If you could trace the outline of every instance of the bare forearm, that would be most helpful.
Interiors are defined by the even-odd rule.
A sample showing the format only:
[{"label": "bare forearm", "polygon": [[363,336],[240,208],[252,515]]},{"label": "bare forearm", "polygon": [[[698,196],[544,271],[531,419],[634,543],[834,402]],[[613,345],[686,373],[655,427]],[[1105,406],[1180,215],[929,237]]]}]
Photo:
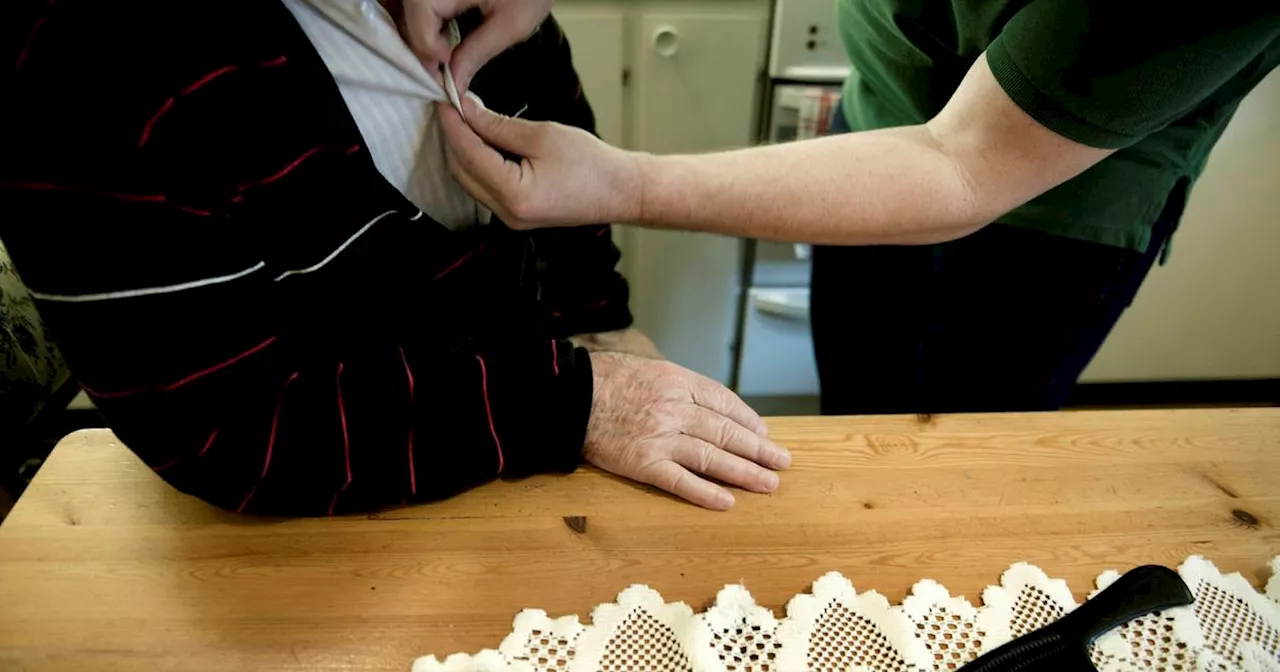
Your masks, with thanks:
[{"label": "bare forearm", "polygon": [[[442,107],[440,118],[451,143],[453,172],[467,190],[516,228],[570,226],[603,221],[626,221],[659,228],[692,229],[777,240],[833,244],[926,244],[962,237],[1085,170],[1115,151],[1076,143],[1039,124],[1008,97],[980,57],[942,111],[924,125],[870,131],[789,144],[698,156],[652,156],[615,149],[580,131],[494,115],[468,101],[469,126],[457,113]],[[504,159],[495,146],[525,158],[518,164]]]},{"label": "bare forearm", "polygon": [[984,57],[978,59],[944,109],[925,125],[856,133],[790,144],[709,155],[642,158],[642,224],[667,228],[691,228],[770,239],[831,244],[918,244],[944,241],[964,236],[1102,160],[1114,150],[1088,147],[1058,135],[1036,122],[1014,103],[995,80]]},{"label": "bare forearm", "polygon": [[834,244],[921,244],[957,238],[982,226],[990,215],[964,174],[923,125],[823,138],[795,143],[698,156],[642,157],[644,186],[642,225],[664,228],[693,229],[776,240]]}]

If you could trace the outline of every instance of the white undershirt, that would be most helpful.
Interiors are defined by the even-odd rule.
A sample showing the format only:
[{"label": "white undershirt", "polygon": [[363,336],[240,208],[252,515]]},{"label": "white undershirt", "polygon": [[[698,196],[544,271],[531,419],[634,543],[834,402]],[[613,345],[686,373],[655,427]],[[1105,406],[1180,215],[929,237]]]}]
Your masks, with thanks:
[{"label": "white undershirt", "polygon": [[381,175],[431,218],[454,230],[489,221],[489,212],[463,191],[447,170],[443,138],[435,110],[435,103],[447,100],[444,90],[402,40],[393,19],[377,0],[282,0],[299,24],[332,75]]}]

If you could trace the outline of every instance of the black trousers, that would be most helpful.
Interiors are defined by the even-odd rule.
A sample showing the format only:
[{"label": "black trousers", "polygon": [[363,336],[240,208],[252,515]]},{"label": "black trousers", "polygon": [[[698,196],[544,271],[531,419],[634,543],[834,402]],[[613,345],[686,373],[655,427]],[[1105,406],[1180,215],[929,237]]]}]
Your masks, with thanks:
[{"label": "black trousers", "polygon": [[1171,195],[1146,254],[994,223],[958,241],[924,246],[815,247],[813,258],[811,316],[824,414],[920,413],[1052,410],[1060,407],[1083,371],[1132,300],[1179,219],[1187,191],[1183,184]]}]

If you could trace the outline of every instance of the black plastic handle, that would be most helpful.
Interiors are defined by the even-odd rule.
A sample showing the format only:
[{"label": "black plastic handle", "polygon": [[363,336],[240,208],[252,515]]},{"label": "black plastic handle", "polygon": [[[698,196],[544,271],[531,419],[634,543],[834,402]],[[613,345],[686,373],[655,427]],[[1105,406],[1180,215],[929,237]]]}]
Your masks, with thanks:
[{"label": "black plastic handle", "polygon": [[1086,648],[1101,636],[1127,622],[1156,611],[1193,604],[1194,596],[1176,572],[1162,566],[1142,566],[1127,573],[1092,599],[1088,600],[1063,619],[1063,623]]},{"label": "black plastic handle", "polygon": [[1153,612],[1191,604],[1195,599],[1178,574],[1164,567],[1144,566],[1130,571],[1100,593],[1058,621],[997,648],[964,667],[962,672],[1018,672],[1043,669],[1058,672],[1096,672],[1088,656],[1089,647],[1098,638],[1120,625]]}]

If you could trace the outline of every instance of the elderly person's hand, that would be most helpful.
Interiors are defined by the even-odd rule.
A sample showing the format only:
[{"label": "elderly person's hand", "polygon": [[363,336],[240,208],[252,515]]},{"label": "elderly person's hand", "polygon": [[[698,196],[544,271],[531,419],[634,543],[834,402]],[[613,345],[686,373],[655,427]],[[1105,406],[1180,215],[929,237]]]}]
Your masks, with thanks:
[{"label": "elderly person's hand", "polygon": [[[466,91],[476,73],[491,59],[513,45],[527,39],[549,14],[553,0],[383,0],[395,16],[407,44],[434,74],[442,63],[449,63],[460,94]],[[486,18],[481,26],[467,36],[451,53],[447,22],[473,8],[478,8]]]},{"label": "elderly person's hand", "polygon": [[674,364],[615,353],[591,353],[595,386],[584,451],[585,459],[601,469],[666,490],[697,505],[716,510],[726,510],[734,504],[734,496],[718,482],[760,493],[772,492],[780,485],[777,470],[790,467],[791,455],[768,439],[764,422],[751,408],[725,387]]}]

